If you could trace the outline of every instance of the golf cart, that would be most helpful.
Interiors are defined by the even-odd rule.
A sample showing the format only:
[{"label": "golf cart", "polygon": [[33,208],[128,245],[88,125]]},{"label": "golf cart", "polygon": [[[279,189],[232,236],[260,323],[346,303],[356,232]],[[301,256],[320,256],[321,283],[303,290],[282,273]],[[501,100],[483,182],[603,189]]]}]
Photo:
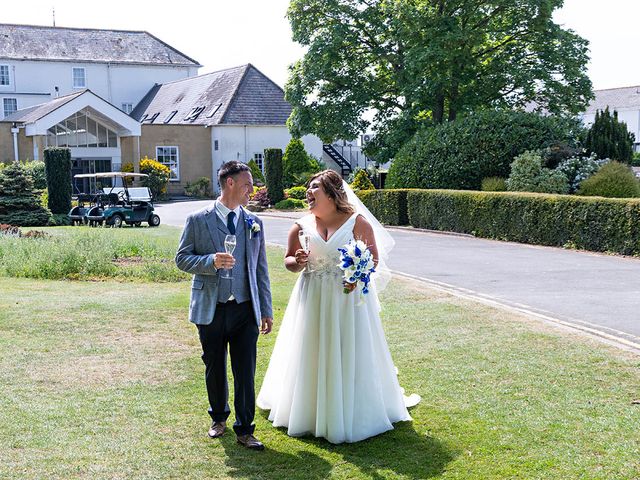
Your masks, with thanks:
[{"label": "golf cart", "polygon": [[[78,205],[71,210],[68,215],[74,225],[81,224],[88,224],[92,226],[96,226],[104,224],[118,228],[125,224],[139,226],[145,221],[152,227],[160,225],[160,217],[155,213],[150,190],[146,187],[127,187],[127,180],[148,176],[144,174],[123,172],[103,172],[91,174],[78,174],[73,177],[77,179],[89,178],[90,192],[78,194]],[[108,179],[113,186],[103,188],[97,184],[100,179],[104,180]],[[122,186],[115,186],[118,182]]]}]

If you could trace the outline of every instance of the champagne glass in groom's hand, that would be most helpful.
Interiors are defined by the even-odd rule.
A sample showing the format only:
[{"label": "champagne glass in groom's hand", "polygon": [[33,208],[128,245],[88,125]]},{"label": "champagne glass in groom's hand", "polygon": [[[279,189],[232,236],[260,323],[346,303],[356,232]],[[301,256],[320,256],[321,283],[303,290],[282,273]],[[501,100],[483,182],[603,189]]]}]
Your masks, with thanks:
[{"label": "champagne glass in groom's hand", "polygon": [[[235,249],[236,245],[236,235],[226,235],[224,243],[226,253],[232,255]],[[230,269],[225,269],[221,277],[222,278],[230,279],[232,278]]]}]

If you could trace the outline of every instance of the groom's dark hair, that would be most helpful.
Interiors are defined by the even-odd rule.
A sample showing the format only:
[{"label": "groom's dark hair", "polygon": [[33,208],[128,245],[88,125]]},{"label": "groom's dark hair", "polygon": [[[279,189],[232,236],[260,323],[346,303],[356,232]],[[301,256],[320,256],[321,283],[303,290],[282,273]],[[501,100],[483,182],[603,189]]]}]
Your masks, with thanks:
[{"label": "groom's dark hair", "polygon": [[246,164],[242,162],[238,161],[228,161],[222,165],[218,173],[218,180],[221,187],[223,190],[225,187],[227,178],[232,177],[244,171],[251,171],[250,167]]}]

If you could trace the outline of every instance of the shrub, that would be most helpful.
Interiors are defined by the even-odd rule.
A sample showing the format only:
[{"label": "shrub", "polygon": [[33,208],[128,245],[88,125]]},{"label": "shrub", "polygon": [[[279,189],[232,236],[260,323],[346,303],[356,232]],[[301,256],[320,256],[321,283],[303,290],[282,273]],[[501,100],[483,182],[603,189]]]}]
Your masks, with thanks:
[{"label": "shrub", "polygon": [[358,197],[380,222],[387,225],[408,225],[407,204],[407,190],[403,190],[383,189],[384,190],[364,190],[357,192]]},{"label": "shrub", "polygon": [[287,198],[294,199],[302,200],[306,200],[306,194],[307,188],[303,186],[295,186],[285,190],[285,194],[287,195]]},{"label": "shrub", "polygon": [[[121,169],[122,172],[127,173],[133,173],[135,172],[134,165],[131,161],[126,163],[122,164]],[[133,182],[133,178],[125,178],[124,181],[125,181],[127,186],[132,186]]]},{"label": "shrub", "polygon": [[482,180],[481,187],[481,191],[506,191],[507,189],[506,179],[499,177],[487,177]]},{"label": "shrub", "polygon": [[353,181],[350,185],[354,191],[365,190],[371,190],[375,189],[375,188],[368,175],[366,170],[362,169],[358,169],[355,173]]},{"label": "shrub", "polygon": [[256,202],[263,207],[268,207],[273,204],[269,196],[268,191],[266,187],[263,187],[258,189],[254,195],[252,200]]},{"label": "shrub", "polygon": [[205,197],[207,198],[211,196],[211,183],[209,178],[205,177],[201,177],[192,183],[187,182],[185,189],[185,195],[192,197]]},{"label": "shrub", "polygon": [[20,163],[15,162],[0,171],[0,223],[16,226],[44,226],[48,224],[51,213],[40,204],[40,196],[34,191],[32,178],[26,173],[25,169]]},{"label": "shrub", "polygon": [[269,192],[269,196],[272,202],[276,203],[284,199],[282,153],[282,149],[272,148],[264,150],[265,166],[265,174],[266,186]]},{"label": "shrub", "polygon": [[577,248],[595,251],[604,251],[630,255],[640,255],[640,200],[608,199],[546,194],[503,192],[478,192],[443,190],[409,190],[407,194],[407,206],[410,225],[415,227],[472,234],[479,237],[489,238],[533,244],[556,246],[572,245]]},{"label": "shrub", "polygon": [[614,161],[603,166],[595,175],[588,178],[581,183],[578,192],[579,195],[590,196],[598,196],[616,198],[631,198],[640,196],[640,183],[632,171],[627,165]]},{"label": "shrub", "polygon": [[599,170],[601,166],[609,161],[608,159],[604,160],[597,160],[595,153],[588,157],[580,157],[578,156],[569,158],[563,161],[558,165],[557,170],[561,172],[566,176],[569,183],[569,192],[574,193],[582,181],[594,174]]},{"label": "shrub", "polygon": [[71,156],[69,148],[57,148],[51,147],[44,150],[45,167],[48,195],[48,206],[51,212],[55,214],[59,214],[68,213],[71,208],[72,184],[71,183]]},{"label": "shrub", "polygon": [[385,184],[390,188],[431,188],[480,189],[482,178],[496,176],[505,178],[509,176],[511,163],[516,156],[528,150],[542,149],[561,141],[573,147],[583,129],[578,120],[513,111],[483,111],[439,125],[426,127],[418,132],[400,150],[391,165]]},{"label": "shrub", "polygon": [[37,161],[28,161],[24,162],[24,167],[27,174],[32,178],[33,184],[34,189],[39,190],[43,190],[47,188],[46,171],[45,163],[42,161]]},{"label": "shrub", "polygon": [[306,208],[307,205],[305,201],[291,198],[287,198],[278,202],[274,205],[275,208],[281,210],[289,210],[293,209]]},{"label": "shrub", "polygon": [[250,166],[252,176],[253,178],[254,184],[260,186],[264,186],[265,182],[264,176],[261,170],[256,161],[252,159],[248,163],[249,168]]},{"label": "shrub", "polygon": [[282,162],[283,163],[284,185],[288,187],[292,186],[296,184],[296,176],[303,174],[312,172],[312,166],[310,157],[305,150],[302,140],[298,138],[292,138],[288,144],[285,150]]},{"label": "shrub", "polygon": [[634,152],[632,159],[632,166],[639,167],[640,167],[640,152]]},{"label": "shrub", "polygon": [[586,135],[585,146],[589,152],[595,153],[598,158],[608,158],[629,164],[632,160],[633,156],[633,144],[636,137],[628,131],[625,123],[618,121],[618,115],[616,110],[611,116],[608,106],[604,111],[597,111],[594,122]]},{"label": "shrub", "polygon": [[542,157],[538,152],[528,151],[515,158],[511,166],[511,174],[506,182],[508,191],[517,191],[547,193],[567,193],[569,189],[568,181],[565,175],[561,172],[542,167]]},{"label": "shrub", "polygon": [[147,174],[149,177],[143,177],[142,185],[148,187],[151,191],[154,199],[158,199],[162,198],[166,195],[167,187],[170,177],[170,169],[166,166],[156,161],[145,156],[140,162],[139,168],[141,173]]}]

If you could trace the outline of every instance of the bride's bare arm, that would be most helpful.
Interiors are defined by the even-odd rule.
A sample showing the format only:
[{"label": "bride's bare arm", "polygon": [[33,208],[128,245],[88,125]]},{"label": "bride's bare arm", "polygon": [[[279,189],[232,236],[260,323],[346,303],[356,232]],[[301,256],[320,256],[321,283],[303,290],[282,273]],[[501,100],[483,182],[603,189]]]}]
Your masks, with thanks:
[{"label": "bride's bare arm", "polygon": [[288,242],[284,262],[287,269],[292,272],[299,272],[304,268],[308,261],[308,255],[301,247],[300,241],[298,236],[301,229],[298,224],[294,224],[290,230],[288,236]]},{"label": "bride's bare arm", "polygon": [[362,215],[358,215],[355,223],[353,232],[355,239],[364,241],[363,242],[367,245],[373,256],[375,265],[377,266],[379,256],[374,234],[372,226]]}]

